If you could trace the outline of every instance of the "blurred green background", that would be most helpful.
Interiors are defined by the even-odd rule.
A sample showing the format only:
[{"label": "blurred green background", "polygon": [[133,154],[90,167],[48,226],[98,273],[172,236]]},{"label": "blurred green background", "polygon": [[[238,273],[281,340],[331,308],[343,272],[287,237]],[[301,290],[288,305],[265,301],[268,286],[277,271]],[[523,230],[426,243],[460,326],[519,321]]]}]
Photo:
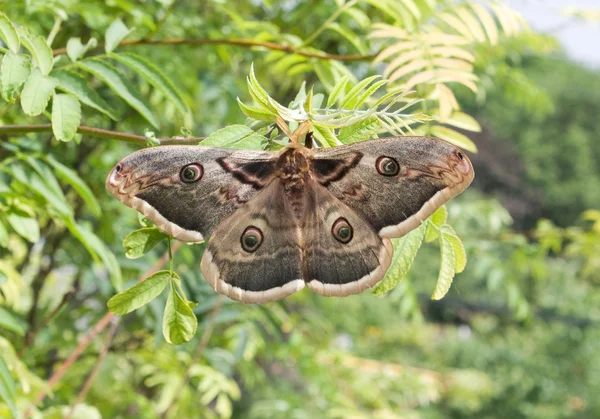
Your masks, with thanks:
[{"label": "blurred green background", "polygon": [[[167,251],[164,242],[143,258],[127,260],[121,241],[139,225],[137,215],[106,193],[103,182],[113,164],[140,145],[78,134],[71,142],[58,142],[49,131],[9,133],[1,127],[48,123],[49,113],[29,117],[16,102],[0,101],[0,216],[7,239],[0,252],[0,414],[52,418],[201,417],[268,418],[348,417],[407,418],[600,418],[600,113],[600,73],[570,61],[555,36],[530,30],[509,30],[504,20],[516,17],[493,2],[480,2],[491,14],[500,37],[491,43],[488,25],[486,41],[459,45],[475,57],[467,73],[476,76],[476,91],[461,83],[447,82],[462,111],[479,121],[480,133],[444,121],[443,106],[429,84],[416,85],[414,97],[425,100],[410,112],[423,112],[437,118],[418,127],[420,133],[435,133],[436,126],[452,126],[451,140],[464,133],[479,149],[471,155],[477,177],[469,190],[447,205],[450,223],[462,239],[469,259],[466,270],[456,276],[448,294],[440,301],[431,300],[440,264],[438,245],[426,243],[419,251],[410,273],[383,297],[369,292],[345,298],[325,298],[306,291],[258,307],[219,299],[198,271],[202,245],[182,245],[174,257],[186,296],[197,304],[198,332],[190,342],[177,346],[165,343],[161,330],[165,294],[133,313],[113,319],[95,330],[107,312],[106,301],[115,294],[109,265],[121,270],[125,288],[131,286]],[[157,130],[104,81],[87,74],[81,78],[114,111],[115,120],[91,107],[82,108],[82,125],[141,135],[148,129],[164,138],[188,133],[203,137],[225,126],[246,122],[235,98],[251,103],[245,82],[252,62],[261,85],[282,104],[291,103],[303,82],[323,94],[346,73],[358,79],[384,72],[390,60],[374,60],[377,53],[393,43],[369,35],[380,22],[413,34],[434,33],[466,36],[450,15],[469,24],[468,12],[481,19],[477,7],[466,1],[406,0],[366,1],[126,1],[0,1],[0,10],[14,23],[44,37],[56,52],[74,38],[103,40],[108,27],[119,17],[132,31],[127,40],[141,40],[138,45],[116,50],[134,52],[155,65],[181,93],[190,113],[182,113],[157,89],[129,68],[120,68],[162,124]],[[25,155],[41,159],[50,155],[80,175],[101,207],[101,215],[95,214],[73,185],[58,176],[58,185],[78,224],[96,236],[95,259],[57,216],[57,210],[27,172],[20,178],[6,168]],[[250,48],[225,42],[210,44],[152,45],[150,39],[245,40],[291,46],[291,50],[341,55],[336,59],[323,59],[257,46]],[[81,70],[63,54],[58,53],[54,67],[67,71]],[[598,17],[592,11],[573,13],[569,25]],[[68,360],[82,339],[86,344],[75,363]],[[91,48],[90,57],[104,51]]]}]

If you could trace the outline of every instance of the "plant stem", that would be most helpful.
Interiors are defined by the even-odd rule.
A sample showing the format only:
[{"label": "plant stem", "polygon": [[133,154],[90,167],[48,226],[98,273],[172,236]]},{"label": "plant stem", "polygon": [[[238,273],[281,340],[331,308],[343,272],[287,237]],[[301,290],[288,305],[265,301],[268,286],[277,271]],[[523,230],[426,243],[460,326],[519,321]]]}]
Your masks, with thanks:
[{"label": "plant stem", "polygon": [[[172,39],[165,39],[151,40],[145,39],[125,40],[120,43],[119,48],[130,46],[143,45],[224,45],[238,46],[246,48],[259,47],[317,59],[326,60],[353,61],[371,61],[378,53],[369,55],[357,54],[333,54],[304,50],[288,45],[284,45],[266,41],[261,41],[250,39],[208,39],[204,38],[198,39],[190,39],[174,38]],[[66,53],[66,48],[59,48],[52,51],[54,56],[60,55]],[[104,43],[100,42],[94,50],[98,50],[104,47]]]},{"label": "plant stem", "polygon": [[[141,146],[145,146],[147,141],[145,137],[141,135],[131,134],[85,126],[79,126],[76,132],[99,138],[116,140],[136,144]],[[9,136],[11,135],[24,134],[36,132],[52,132],[51,124],[36,124],[34,125],[8,125],[0,126],[0,135],[4,134]],[[169,145],[186,144],[190,145],[199,143],[207,137],[196,137],[190,138],[182,137],[160,138],[160,145]]]}]

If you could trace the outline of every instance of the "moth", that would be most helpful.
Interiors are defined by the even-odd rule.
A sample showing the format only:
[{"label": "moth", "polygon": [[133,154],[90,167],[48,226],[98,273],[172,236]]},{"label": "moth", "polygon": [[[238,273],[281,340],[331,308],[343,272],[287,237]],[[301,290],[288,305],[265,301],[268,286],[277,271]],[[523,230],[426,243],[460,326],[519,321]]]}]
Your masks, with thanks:
[{"label": "moth", "polygon": [[325,296],[343,296],[359,293],[373,286],[383,278],[391,263],[393,248],[390,238],[400,238],[417,227],[440,206],[466,189],[475,177],[470,161],[463,151],[444,141],[428,137],[388,137],[331,148],[309,148],[295,141],[279,151],[251,151],[201,146],[160,146],[139,150],[122,159],[111,171],[106,182],[107,190],[123,203],[137,210],[174,238],[188,243],[208,240],[200,265],[203,276],[217,292],[246,303],[260,303],[283,298],[305,287]]}]

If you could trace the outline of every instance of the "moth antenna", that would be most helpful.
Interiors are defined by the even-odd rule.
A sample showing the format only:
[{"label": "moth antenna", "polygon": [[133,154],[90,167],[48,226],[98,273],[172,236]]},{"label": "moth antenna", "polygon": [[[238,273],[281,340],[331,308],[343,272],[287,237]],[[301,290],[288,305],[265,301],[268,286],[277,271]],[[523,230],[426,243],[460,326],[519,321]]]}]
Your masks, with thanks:
[{"label": "moth antenna", "polygon": [[305,147],[309,149],[313,148],[314,142],[313,134],[310,130],[306,135],[305,140]]},{"label": "moth antenna", "polygon": [[292,133],[290,137],[290,141],[293,143],[300,144],[300,139],[305,137],[309,131],[311,127],[311,123],[309,121],[305,121],[300,124],[299,125],[296,130]]}]

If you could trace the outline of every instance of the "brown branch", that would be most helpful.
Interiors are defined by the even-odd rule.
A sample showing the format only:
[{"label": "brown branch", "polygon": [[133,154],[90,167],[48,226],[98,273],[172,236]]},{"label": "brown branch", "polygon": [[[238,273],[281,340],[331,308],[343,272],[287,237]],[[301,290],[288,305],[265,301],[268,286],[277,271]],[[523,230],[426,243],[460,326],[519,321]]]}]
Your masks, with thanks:
[{"label": "brown branch", "polygon": [[[48,391],[52,390],[69,369],[98,334],[103,331],[113,318],[115,314],[111,312],[107,312],[84,336],[80,338],[78,346],[74,350],[53,374],[48,381],[46,390],[42,391],[36,400],[36,404],[41,403],[47,395]],[[137,282],[141,282],[150,275],[158,271],[169,259],[168,251],[149,269],[143,274]],[[179,247],[182,242],[176,242],[172,248],[173,254]],[[31,408],[25,412],[24,417],[27,418],[32,414]]]},{"label": "brown branch", "polygon": [[[135,144],[142,146],[146,145],[147,141],[146,137],[140,135],[130,134],[85,126],[78,126],[77,133],[86,134],[90,136],[106,139],[112,139]],[[31,133],[34,132],[52,132],[51,124],[38,124],[34,125],[8,125],[0,126],[0,135],[5,134],[10,135]],[[160,145],[175,145],[180,144],[184,145],[197,144],[207,137],[186,138],[184,137],[159,138]]]},{"label": "brown branch", "polygon": [[115,337],[117,328],[120,321],[118,317],[114,319],[110,328],[107,332],[103,345],[99,352],[97,361],[77,396],[76,401],[72,404],[71,409],[66,419],[69,419],[73,414],[77,406],[83,401],[85,396],[89,390],[98,373],[103,362],[106,356],[112,341]]},{"label": "brown branch", "polygon": [[[324,60],[355,61],[368,61],[375,58],[377,54],[366,55],[360,54],[332,54],[299,49],[290,45],[284,45],[266,41],[261,41],[250,39],[208,39],[204,38],[198,39],[191,39],[176,38],[172,39],[165,39],[151,40],[145,39],[125,40],[120,43],[119,47],[143,45],[192,45],[196,46],[203,45],[225,45],[236,46],[245,48],[260,47],[271,50],[275,50],[297,55]],[[53,49],[53,55],[56,56],[66,53],[66,48]],[[98,50],[104,48],[104,43],[100,42],[96,47],[90,50]]]},{"label": "brown branch", "polygon": [[[216,317],[222,307],[224,296],[219,294],[208,318],[206,327],[204,330],[199,343],[195,351],[192,359],[190,365],[197,363],[207,346],[213,331]],[[165,410],[161,416],[162,419],[169,417],[169,413],[176,404],[185,387],[187,386],[191,377],[187,372],[182,382],[175,394],[175,396],[169,407]]]}]

